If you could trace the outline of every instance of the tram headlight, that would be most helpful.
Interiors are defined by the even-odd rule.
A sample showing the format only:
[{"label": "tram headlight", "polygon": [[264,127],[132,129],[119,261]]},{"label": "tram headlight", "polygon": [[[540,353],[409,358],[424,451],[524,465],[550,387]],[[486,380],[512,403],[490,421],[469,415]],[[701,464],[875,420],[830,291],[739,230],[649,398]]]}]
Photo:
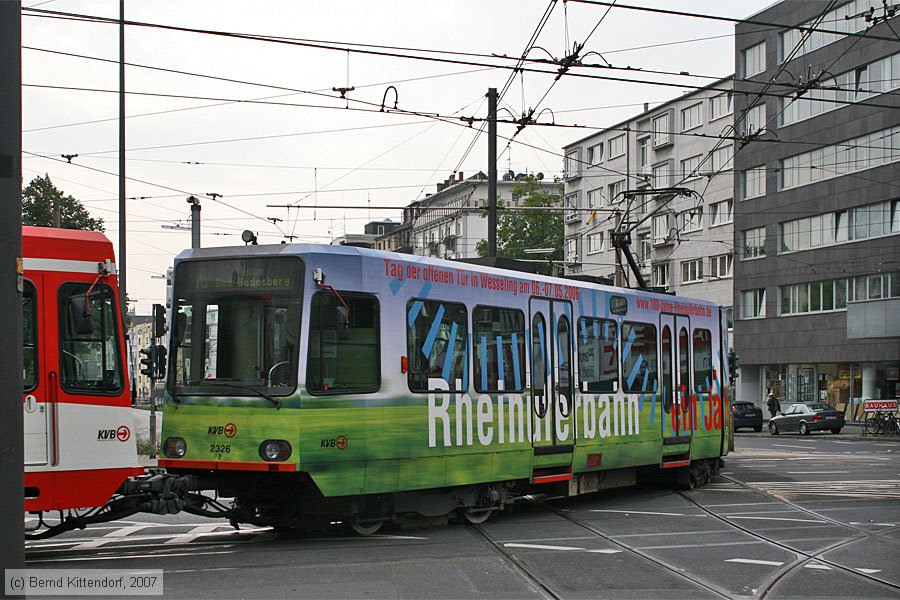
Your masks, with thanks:
[{"label": "tram headlight", "polygon": [[266,440],[260,444],[259,450],[259,454],[263,460],[270,461],[282,461],[286,460],[291,456],[292,450],[291,445],[286,440]]},{"label": "tram headlight", "polygon": [[163,452],[165,456],[172,458],[180,458],[184,456],[186,452],[186,443],[184,439],[179,437],[170,437],[165,440],[163,447]]}]

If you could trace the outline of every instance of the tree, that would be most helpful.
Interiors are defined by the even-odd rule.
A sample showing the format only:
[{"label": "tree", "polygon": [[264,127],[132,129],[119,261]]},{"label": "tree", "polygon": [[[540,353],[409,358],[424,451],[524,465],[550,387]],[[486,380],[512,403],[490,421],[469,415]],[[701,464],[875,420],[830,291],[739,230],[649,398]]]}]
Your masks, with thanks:
[{"label": "tree", "polygon": [[[562,210],[505,210],[498,205],[497,232],[497,257],[513,259],[547,259],[549,263],[538,266],[538,271],[545,274],[550,274],[551,269],[549,261],[559,262],[563,261],[564,223]],[[543,208],[558,207],[562,191],[561,184],[549,189],[531,175],[527,175],[516,183],[511,190],[512,195],[523,199],[519,205],[528,208]],[[487,240],[481,240],[476,245],[476,251],[480,257],[487,256]],[[544,255],[525,254],[525,249],[552,248],[552,252]]]},{"label": "tree", "polygon": [[35,177],[23,191],[22,212],[22,220],[24,225],[50,227],[54,226],[54,209],[58,204],[60,215],[59,222],[61,228],[100,231],[104,231],[103,219],[97,218],[92,218],[81,202],[70,195],[65,197],[62,191],[53,185],[48,175]]}]

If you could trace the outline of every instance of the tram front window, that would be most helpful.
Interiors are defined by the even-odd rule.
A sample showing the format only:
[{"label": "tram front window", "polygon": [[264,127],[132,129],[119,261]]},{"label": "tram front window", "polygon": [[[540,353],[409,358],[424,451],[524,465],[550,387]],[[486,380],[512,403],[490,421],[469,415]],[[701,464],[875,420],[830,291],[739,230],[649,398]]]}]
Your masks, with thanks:
[{"label": "tram front window", "polygon": [[176,395],[197,395],[259,396],[265,394],[288,395],[296,388],[303,268],[299,259],[288,257],[268,257],[186,262],[179,264],[175,274],[173,340],[173,354],[170,361],[171,384]]},{"label": "tram front window", "polygon": [[64,389],[71,393],[118,393],[122,388],[122,377],[117,329],[118,310],[112,288],[102,283],[92,287],[86,283],[69,283],[60,287],[60,362],[61,382]]}]

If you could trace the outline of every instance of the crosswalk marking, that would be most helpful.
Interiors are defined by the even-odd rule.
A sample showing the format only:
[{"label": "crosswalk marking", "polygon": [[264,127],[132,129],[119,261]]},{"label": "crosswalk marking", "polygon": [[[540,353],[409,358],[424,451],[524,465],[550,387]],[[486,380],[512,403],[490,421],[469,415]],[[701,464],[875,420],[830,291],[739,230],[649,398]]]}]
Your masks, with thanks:
[{"label": "crosswalk marking", "polygon": [[751,559],[734,558],[732,559],[726,559],[725,563],[726,562],[749,564],[763,565],[770,566],[781,566],[785,563],[777,561],[769,561],[765,560]]},{"label": "crosswalk marking", "polygon": [[[223,525],[201,525],[194,528],[184,534],[179,535],[163,543],[168,545],[189,543],[202,535],[214,532],[218,528],[223,527]],[[231,527],[228,525],[224,525],[224,527]]]}]

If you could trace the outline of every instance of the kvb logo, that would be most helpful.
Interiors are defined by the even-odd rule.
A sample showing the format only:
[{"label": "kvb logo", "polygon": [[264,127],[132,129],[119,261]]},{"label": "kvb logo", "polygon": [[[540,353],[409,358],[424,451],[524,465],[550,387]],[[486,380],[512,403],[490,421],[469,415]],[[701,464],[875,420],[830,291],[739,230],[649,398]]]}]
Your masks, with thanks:
[{"label": "kvb logo", "polygon": [[131,436],[131,432],[129,427],[123,425],[115,429],[104,429],[98,430],[97,441],[112,441],[127,442]]},{"label": "kvb logo", "polygon": [[228,438],[232,438],[236,435],[237,431],[236,425],[230,422],[223,425],[218,425],[208,426],[208,435],[223,435]]}]

